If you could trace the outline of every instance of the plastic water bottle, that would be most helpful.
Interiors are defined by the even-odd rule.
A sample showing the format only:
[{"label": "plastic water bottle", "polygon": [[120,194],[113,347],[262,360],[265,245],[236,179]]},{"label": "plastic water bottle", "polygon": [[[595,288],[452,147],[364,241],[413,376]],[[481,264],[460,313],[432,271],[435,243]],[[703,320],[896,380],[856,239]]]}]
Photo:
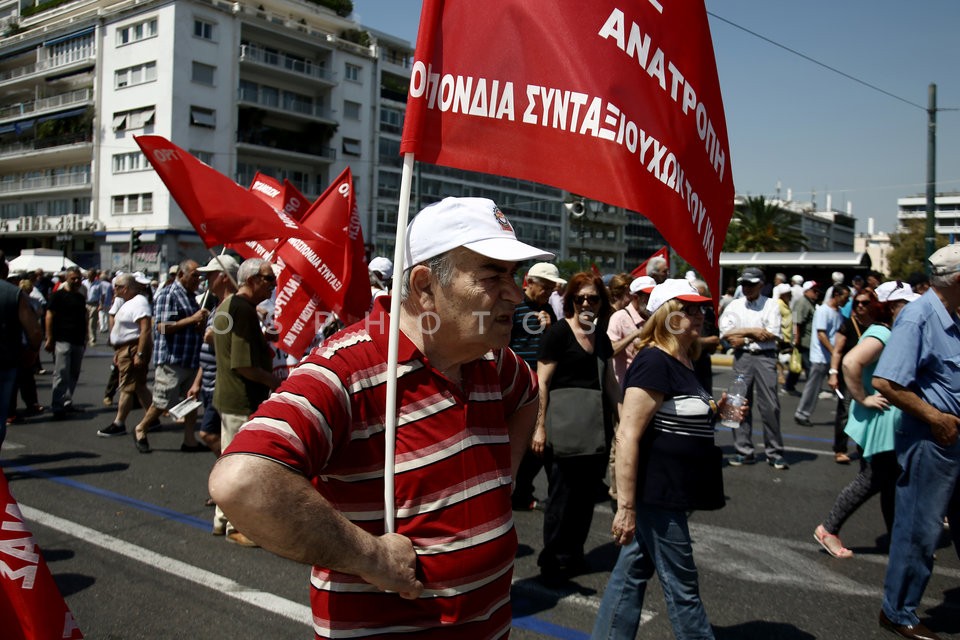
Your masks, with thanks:
[{"label": "plastic water bottle", "polygon": [[740,374],[736,378],[733,383],[727,391],[727,397],[725,405],[721,415],[721,425],[726,428],[733,429],[737,429],[740,425],[740,421],[738,417],[739,409],[746,401],[747,390],[747,386],[744,375]]}]

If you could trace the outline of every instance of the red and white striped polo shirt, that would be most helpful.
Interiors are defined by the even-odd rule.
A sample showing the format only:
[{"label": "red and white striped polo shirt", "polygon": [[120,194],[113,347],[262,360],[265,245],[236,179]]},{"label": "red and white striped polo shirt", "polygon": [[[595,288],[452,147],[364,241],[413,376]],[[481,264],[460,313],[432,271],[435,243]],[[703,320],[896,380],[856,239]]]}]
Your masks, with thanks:
[{"label": "red and white striped polo shirt", "polygon": [[[422,353],[401,332],[398,364],[398,417],[395,484],[396,532],[410,538],[418,555],[419,574],[426,588],[419,599],[411,601],[380,591],[360,578],[314,566],[311,575],[311,601],[316,635],[323,638],[371,638],[403,633],[406,638],[449,638],[453,626],[458,640],[506,637],[511,623],[509,596],[517,540],[511,512],[510,450],[506,419],[522,407],[537,401],[537,381],[529,367],[509,349],[494,351],[462,367],[462,385],[457,386],[433,368]],[[384,413],[388,328],[388,314],[381,312],[340,332],[316,348],[240,431],[226,453],[254,453],[292,467],[310,479],[319,492],[350,520],[372,534],[383,534]]]}]

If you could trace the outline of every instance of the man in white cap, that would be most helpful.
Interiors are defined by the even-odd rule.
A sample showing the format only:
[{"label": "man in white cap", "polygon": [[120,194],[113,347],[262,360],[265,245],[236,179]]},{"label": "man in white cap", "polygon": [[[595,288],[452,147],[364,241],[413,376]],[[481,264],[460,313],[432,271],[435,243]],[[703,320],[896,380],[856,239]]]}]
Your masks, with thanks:
[{"label": "man in white cap", "polygon": [[[311,353],[244,426],[216,464],[210,476],[211,495],[234,524],[265,549],[313,566],[311,581],[314,631],[321,637],[337,637],[359,628],[378,636],[420,634],[456,637],[459,629],[473,637],[503,637],[511,628],[510,588],[517,543],[511,512],[511,478],[526,450],[538,409],[537,380],[527,364],[508,348],[515,309],[523,297],[514,279],[520,261],[553,258],[552,254],[518,241],[509,220],[490,199],[448,198],[425,208],[408,226],[405,269],[398,288],[400,315],[392,318],[381,300],[370,317],[341,331]],[[384,386],[388,375],[397,375],[397,429],[393,502],[396,507],[396,533],[386,533],[384,518]],[[389,325],[398,321],[400,332],[398,371],[386,371]]]},{"label": "man in white cap", "polygon": [[[560,276],[557,266],[547,262],[540,262],[531,266],[524,279],[523,299],[514,312],[510,348],[535,371],[537,367],[541,339],[548,328],[557,321],[557,317],[549,301],[550,294],[559,286],[565,285],[567,281]],[[543,467],[543,459],[528,448],[517,472],[512,500],[514,510],[534,510],[538,503],[534,494],[534,479]]]},{"label": "man in white cap", "polygon": [[903,411],[902,423],[893,436],[898,461],[903,470],[896,487],[895,512],[879,626],[905,638],[927,638],[936,640],[939,636],[923,626],[916,612],[932,573],[934,557],[942,531],[942,516],[947,514],[956,551],[960,555],[960,492],[957,488],[960,474],[960,446],[957,441],[960,421],[960,328],[957,310],[960,305],[960,244],[952,244],[940,249],[930,256],[930,289],[900,312],[874,372],[873,385],[890,403]]},{"label": "man in white cap", "polygon": [[390,287],[393,274],[393,265],[392,261],[385,257],[379,256],[372,259],[368,265],[368,273],[371,290],[371,305],[370,310],[372,310],[374,302],[377,297],[389,294]]}]

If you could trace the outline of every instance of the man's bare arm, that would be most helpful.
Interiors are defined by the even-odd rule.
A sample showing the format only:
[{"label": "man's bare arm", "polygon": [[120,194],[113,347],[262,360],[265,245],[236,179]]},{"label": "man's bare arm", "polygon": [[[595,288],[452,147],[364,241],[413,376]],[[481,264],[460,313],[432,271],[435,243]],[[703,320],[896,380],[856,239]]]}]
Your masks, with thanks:
[{"label": "man's bare arm", "polygon": [[423,591],[423,585],[416,577],[417,559],[410,539],[397,534],[371,535],[348,520],[320,495],[305,477],[274,461],[253,455],[234,454],[221,457],[212,470],[209,480],[210,494],[237,528],[264,548],[278,555],[300,562],[354,575],[383,590],[395,592],[407,599],[415,599]]}]

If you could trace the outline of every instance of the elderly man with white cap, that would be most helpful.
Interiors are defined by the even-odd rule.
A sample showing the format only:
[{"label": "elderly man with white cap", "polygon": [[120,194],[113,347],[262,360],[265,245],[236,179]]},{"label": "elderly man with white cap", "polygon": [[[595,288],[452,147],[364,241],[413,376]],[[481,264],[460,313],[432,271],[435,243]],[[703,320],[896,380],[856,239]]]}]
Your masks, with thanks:
[{"label": "elderly man with white cap", "polygon": [[[557,266],[547,262],[540,262],[530,266],[524,279],[523,299],[514,312],[510,348],[530,366],[532,370],[536,370],[541,341],[545,332],[558,319],[549,301],[550,294],[559,286],[565,285],[567,281],[560,276]],[[534,479],[543,467],[543,457],[528,448],[517,472],[513,497],[513,508],[520,510],[532,510],[539,504],[534,495]]]},{"label": "elderly man with white cap", "polygon": [[371,290],[371,311],[377,297],[389,294],[390,286],[393,274],[393,264],[391,260],[385,257],[377,256],[371,260],[368,266],[368,273]]},{"label": "elderly man with white cap", "polygon": [[942,531],[942,516],[947,513],[956,550],[960,555],[960,492],[957,488],[960,474],[960,445],[957,438],[960,425],[960,323],[957,310],[960,305],[960,244],[953,244],[938,250],[929,257],[931,287],[921,297],[907,305],[899,314],[874,372],[873,385],[890,403],[903,411],[902,424],[893,437],[898,461],[903,470],[896,488],[895,513],[879,626],[905,638],[939,638],[920,622],[917,612],[934,565],[934,556]]},{"label": "elderly man with white cap", "polygon": [[[510,222],[493,201],[482,198],[448,198],[423,209],[408,226],[406,268],[401,277],[399,317],[391,317],[381,298],[370,317],[337,333],[311,353],[241,430],[210,473],[210,493],[230,519],[253,540],[274,553],[311,565],[313,628],[318,637],[341,637],[360,629],[380,637],[453,637],[461,630],[472,637],[502,637],[511,627],[510,587],[517,540],[511,513],[511,479],[528,444],[538,409],[537,379],[527,364],[508,348],[515,308],[523,298],[514,278],[521,261],[553,258],[552,254],[518,241]],[[387,533],[384,520],[385,379],[396,374],[398,423],[395,457],[396,533]],[[398,371],[386,371],[389,326],[400,323]]]}]

